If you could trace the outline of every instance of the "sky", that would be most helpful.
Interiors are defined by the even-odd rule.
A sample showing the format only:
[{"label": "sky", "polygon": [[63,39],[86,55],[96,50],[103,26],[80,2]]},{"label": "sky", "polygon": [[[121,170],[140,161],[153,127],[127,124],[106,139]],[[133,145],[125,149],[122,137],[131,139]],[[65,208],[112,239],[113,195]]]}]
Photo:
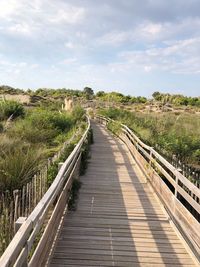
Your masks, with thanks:
[{"label": "sky", "polygon": [[117,91],[125,94],[149,96],[155,91],[196,96],[200,96],[200,0],[90,0],[0,0],[0,84],[26,89],[47,88],[70,88],[82,90],[86,86],[90,86],[96,91],[102,90],[107,91]]}]

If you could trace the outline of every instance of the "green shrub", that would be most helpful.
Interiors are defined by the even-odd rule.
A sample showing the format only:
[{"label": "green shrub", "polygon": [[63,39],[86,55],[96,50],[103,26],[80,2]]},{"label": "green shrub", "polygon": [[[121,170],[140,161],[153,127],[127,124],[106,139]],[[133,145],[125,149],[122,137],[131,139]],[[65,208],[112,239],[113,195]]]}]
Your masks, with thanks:
[{"label": "green shrub", "polygon": [[72,117],[75,123],[76,122],[82,120],[84,115],[85,115],[85,111],[84,110],[81,106],[78,105],[74,107],[72,111]]},{"label": "green shrub", "polygon": [[40,143],[47,144],[51,144],[58,133],[56,129],[48,128],[43,128],[38,126],[40,125],[34,125],[34,123],[28,120],[20,120],[22,121],[18,121],[12,128],[8,130],[7,134],[11,137],[14,136],[18,138],[20,138],[26,141],[27,142],[35,144]]},{"label": "green shrub", "polygon": [[63,133],[67,133],[71,129],[73,125],[72,118],[67,114],[60,114],[60,113],[47,110],[37,110],[29,114],[28,114],[24,120],[20,120],[15,123],[14,127],[8,131],[8,136],[15,136],[23,139],[31,143],[42,143],[50,145],[54,145],[54,139],[58,136]]},{"label": "green shrub", "polygon": [[54,162],[48,169],[47,174],[47,181],[48,187],[51,185],[55,178],[58,172],[58,162]]},{"label": "green shrub", "polygon": [[13,101],[1,101],[0,104],[0,119],[2,120],[7,119],[12,115],[13,119],[14,118],[21,116],[24,116],[25,112],[23,105],[17,102]]},{"label": "green shrub", "polygon": [[76,208],[76,200],[78,197],[78,192],[81,187],[81,182],[79,180],[75,179],[72,184],[72,187],[69,200],[68,205],[69,210],[75,210]]},{"label": "green shrub", "polygon": [[66,147],[62,153],[60,159],[61,162],[64,162],[68,157],[71,153],[75,147],[76,145],[75,141],[72,142],[66,146]]},{"label": "green shrub", "polygon": [[69,130],[72,125],[72,118],[67,114],[65,114],[53,111],[39,109],[34,112],[31,113],[27,118],[27,119],[31,124],[40,129],[42,128],[45,129],[55,129],[58,131],[62,132],[68,130]]},{"label": "green shrub", "polygon": [[[130,112],[126,110],[123,110],[112,108],[100,110],[100,114],[114,119],[125,124],[129,127],[135,132],[137,136],[147,144],[154,147],[159,148],[159,152],[164,155],[166,153],[170,155],[170,156],[174,155],[183,162],[193,164],[199,164],[200,160],[199,154],[198,150],[200,146],[200,117],[195,114],[180,114],[178,115],[169,113],[167,114],[148,114],[136,112]],[[111,131],[116,132],[118,131],[117,123],[109,122],[108,127]]]},{"label": "green shrub", "polygon": [[91,128],[88,133],[87,139],[84,143],[82,147],[81,161],[80,170],[80,175],[84,175],[88,165],[88,161],[90,150],[90,145],[93,144],[94,140],[93,139],[93,132]]},{"label": "green shrub", "polygon": [[107,125],[107,128],[112,132],[118,135],[121,133],[121,123],[117,122],[110,121]]},{"label": "green shrub", "polygon": [[23,143],[19,140],[15,139],[11,140],[7,137],[3,137],[0,141],[0,152],[1,150],[0,159],[0,185],[1,191],[19,189],[21,188],[23,184],[27,183],[33,176],[37,171],[40,165],[41,161],[43,157],[43,154],[41,149],[37,147],[31,147],[30,144]]},{"label": "green shrub", "polygon": [[[20,187],[32,178],[32,177],[37,171],[40,165],[41,160],[49,155],[53,156],[54,153],[60,149],[61,144],[72,136],[75,130],[80,129],[81,131],[80,135],[70,144],[66,148],[63,152],[59,160],[64,162],[80,139],[80,136],[86,128],[86,123],[82,121],[84,114],[84,109],[77,107],[70,113],[65,112],[61,113],[57,111],[48,109],[35,108],[27,110],[26,115],[22,118],[17,119],[6,132],[6,136],[1,134],[0,145],[0,190],[12,190]],[[56,176],[58,171],[58,162],[57,162],[51,166],[48,171],[48,184],[50,185]],[[0,125],[0,132],[1,130],[1,124]]]}]

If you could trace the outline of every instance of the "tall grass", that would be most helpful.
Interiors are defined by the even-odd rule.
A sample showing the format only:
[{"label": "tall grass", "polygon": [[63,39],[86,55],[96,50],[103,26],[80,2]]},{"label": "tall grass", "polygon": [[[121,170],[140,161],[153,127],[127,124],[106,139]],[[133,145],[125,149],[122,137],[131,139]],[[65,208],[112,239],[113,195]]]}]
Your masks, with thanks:
[{"label": "tall grass", "polygon": [[174,155],[183,162],[200,166],[200,119],[199,115],[193,114],[186,114],[178,115],[170,113],[154,114],[148,114],[133,112],[117,109],[110,108],[101,111],[100,113],[113,119],[121,122],[125,124],[131,128],[143,141],[152,146],[156,148],[160,147],[164,151],[168,153],[172,156]]},{"label": "tall grass", "polygon": [[78,124],[83,120],[84,110],[79,107],[75,107],[72,112],[68,113],[65,112],[61,113],[61,112],[49,109],[34,108],[26,112],[23,117],[16,119],[9,128],[5,132],[0,134],[0,185],[1,191],[18,189],[28,182],[37,171],[39,167],[43,162],[44,159],[55,150],[56,151],[68,137],[68,133]]},{"label": "tall grass", "polygon": [[5,136],[2,136],[0,143],[0,189],[2,191],[8,190],[11,191],[17,188],[19,189],[33,177],[42,162],[43,156],[43,152],[42,148],[34,147],[27,143],[22,143],[20,139],[11,139]]}]

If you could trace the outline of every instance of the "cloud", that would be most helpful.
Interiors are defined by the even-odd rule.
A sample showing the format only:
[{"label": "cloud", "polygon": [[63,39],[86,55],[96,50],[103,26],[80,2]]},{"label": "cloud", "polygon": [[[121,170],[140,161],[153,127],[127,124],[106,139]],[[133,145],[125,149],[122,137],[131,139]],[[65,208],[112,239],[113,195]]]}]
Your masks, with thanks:
[{"label": "cloud", "polygon": [[[55,84],[65,83],[69,80],[71,85],[81,84],[90,81],[98,87],[105,83],[125,85],[130,89],[134,83],[133,72],[139,77],[152,77],[152,84],[163,72],[163,81],[167,83],[167,76],[172,74],[178,76],[187,74],[195,75],[192,82],[197,82],[199,74],[200,60],[200,39],[200,0],[139,0],[104,0],[100,1],[84,0],[30,0],[0,0],[0,54],[0,77],[12,83],[16,82],[28,86],[39,84],[45,84],[48,80]],[[16,74],[4,76],[7,72]],[[77,82],[73,83],[72,78]],[[23,62],[28,65],[23,66]]]},{"label": "cloud", "polygon": [[71,6],[65,6],[65,9],[58,9],[56,13],[52,15],[47,17],[50,23],[60,24],[64,23],[71,24],[76,24],[81,22],[85,17],[85,13],[86,13],[84,8]]},{"label": "cloud", "polygon": [[71,58],[67,58],[60,62],[60,64],[73,64],[77,62],[77,58],[73,57]]},{"label": "cloud", "polygon": [[14,25],[13,25],[9,27],[8,28],[8,32],[9,30],[12,34],[17,35],[27,35],[31,36],[32,30],[30,26],[30,25],[23,23],[22,24],[18,23]]},{"label": "cloud", "polygon": [[0,5],[0,18],[6,19],[10,19],[11,16],[15,13],[16,9],[20,7],[20,5],[18,1],[14,0],[1,0]]},{"label": "cloud", "polygon": [[166,47],[160,47],[148,48],[143,50],[125,51],[120,53],[119,56],[120,59],[135,67],[139,67],[147,71],[158,70],[169,71],[173,73],[185,73],[189,74],[194,73],[199,73],[200,69],[200,37],[198,38],[194,38],[178,41],[174,41],[166,42]]}]

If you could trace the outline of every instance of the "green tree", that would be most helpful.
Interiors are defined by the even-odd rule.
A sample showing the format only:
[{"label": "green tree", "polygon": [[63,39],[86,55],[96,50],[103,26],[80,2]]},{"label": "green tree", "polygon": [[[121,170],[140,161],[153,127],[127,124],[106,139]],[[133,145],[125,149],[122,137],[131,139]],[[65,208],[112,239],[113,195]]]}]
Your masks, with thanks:
[{"label": "green tree", "polygon": [[105,92],[103,91],[98,91],[96,94],[97,97],[103,97],[105,94]]},{"label": "green tree", "polygon": [[162,97],[161,93],[157,91],[155,91],[152,95],[155,100],[160,101]]},{"label": "green tree", "polygon": [[93,89],[89,87],[85,87],[83,90],[83,92],[85,95],[87,99],[91,99],[93,97],[94,93]]}]

